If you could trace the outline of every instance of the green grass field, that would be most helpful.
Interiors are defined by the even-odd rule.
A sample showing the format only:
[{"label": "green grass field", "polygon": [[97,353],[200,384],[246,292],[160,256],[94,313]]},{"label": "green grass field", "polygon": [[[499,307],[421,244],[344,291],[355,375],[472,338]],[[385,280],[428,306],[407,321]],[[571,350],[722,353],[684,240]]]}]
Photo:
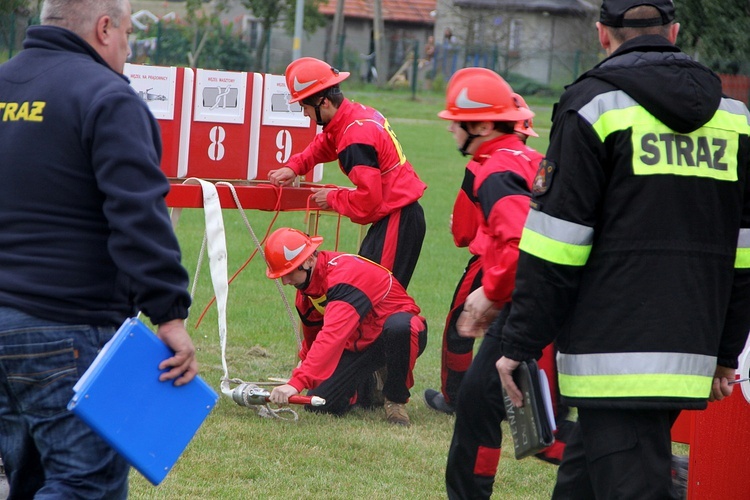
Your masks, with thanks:
[{"label": "green grass field", "polygon": [[[423,199],[428,227],[424,248],[409,289],[429,322],[429,342],[426,350],[417,362],[411,400],[407,407],[413,425],[407,429],[386,424],[383,411],[356,410],[342,419],[300,412],[298,423],[260,418],[254,410],[239,406],[223,396],[166,480],[155,488],[133,470],[131,477],[131,498],[154,498],[385,499],[444,499],[444,467],[455,418],[429,410],[421,397],[425,388],[438,388],[443,321],[456,284],[469,257],[468,250],[454,247],[448,228],[448,220],[466,161],[457,151],[446,123],[435,116],[444,103],[442,95],[421,93],[415,101],[408,92],[349,93],[349,97],[380,109],[389,119],[409,159],[429,187]],[[259,382],[271,377],[287,377],[297,361],[296,316],[290,316],[274,282],[265,278],[263,261],[257,256],[229,286],[227,360],[230,377]],[[541,499],[550,496],[557,468],[532,458],[515,461],[510,440],[506,438],[494,490],[496,498]],[[195,322],[212,296],[207,257],[202,264],[188,328],[198,349],[201,374],[218,392],[223,371],[215,305],[211,307],[198,328]],[[243,264],[256,247],[238,210],[225,210],[230,276]],[[187,269],[194,274],[204,229],[203,210],[184,210],[177,228]],[[532,100],[528,103],[537,113],[534,124],[542,138],[529,140],[529,145],[544,152],[552,103]],[[338,243],[339,250],[356,252],[358,228],[343,218]],[[259,239],[263,237],[274,214],[248,210],[246,216]],[[324,249],[335,248],[338,217],[324,216],[319,233],[326,237]],[[306,229],[303,212],[287,212],[280,214],[273,227],[289,226]],[[350,185],[334,164],[326,165],[325,183]],[[284,288],[287,298],[292,303],[294,288]]]}]

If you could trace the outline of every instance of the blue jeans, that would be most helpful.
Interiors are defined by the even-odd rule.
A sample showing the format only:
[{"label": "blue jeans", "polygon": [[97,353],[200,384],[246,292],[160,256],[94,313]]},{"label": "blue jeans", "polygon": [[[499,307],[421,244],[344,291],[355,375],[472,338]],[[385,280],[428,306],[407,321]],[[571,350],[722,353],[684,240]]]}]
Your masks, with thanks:
[{"label": "blue jeans", "polygon": [[68,499],[72,498],[113,499],[127,499],[129,464],[66,407],[73,394],[73,386],[95,358],[101,348],[114,334],[115,328],[64,324],[40,319],[10,308],[0,307],[0,451],[10,486],[10,499]]}]

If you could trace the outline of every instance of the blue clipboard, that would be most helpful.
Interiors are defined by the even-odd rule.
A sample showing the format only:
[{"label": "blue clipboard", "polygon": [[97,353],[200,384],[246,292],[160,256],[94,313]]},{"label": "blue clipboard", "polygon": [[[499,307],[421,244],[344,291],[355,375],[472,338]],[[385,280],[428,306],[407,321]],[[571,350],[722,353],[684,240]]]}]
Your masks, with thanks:
[{"label": "blue clipboard", "polygon": [[147,326],[135,317],[124,322],[74,387],[74,395],[68,405],[69,409],[87,424],[154,485],[161,483],[218,401],[218,394],[198,376],[185,386],[175,387],[172,381],[160,382],[158,365],[174,353]]}]

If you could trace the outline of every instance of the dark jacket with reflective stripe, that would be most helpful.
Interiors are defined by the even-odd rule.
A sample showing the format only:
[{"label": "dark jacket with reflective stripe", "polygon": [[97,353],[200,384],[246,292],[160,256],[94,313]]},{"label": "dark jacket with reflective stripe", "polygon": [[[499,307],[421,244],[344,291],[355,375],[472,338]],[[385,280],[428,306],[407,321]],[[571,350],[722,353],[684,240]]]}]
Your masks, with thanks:
[{"label": "dark jacket with reflective stripe", "polygon": [[557,338],[561,392],[570,405],[640,408],[704,408],[716,363],[735,368],[750,327],[750,273],[747,256],[750,223],[748,113],[743,103],[722,97],[720,78],[659,36],[642,36],[625,43],[613,54],[567,89],[554,111],[550,145],[533,198],[531,211],[520,245],[521,253],[511,315],[503,332],[503,354],[516,360],[539,356],[544,345]]}]

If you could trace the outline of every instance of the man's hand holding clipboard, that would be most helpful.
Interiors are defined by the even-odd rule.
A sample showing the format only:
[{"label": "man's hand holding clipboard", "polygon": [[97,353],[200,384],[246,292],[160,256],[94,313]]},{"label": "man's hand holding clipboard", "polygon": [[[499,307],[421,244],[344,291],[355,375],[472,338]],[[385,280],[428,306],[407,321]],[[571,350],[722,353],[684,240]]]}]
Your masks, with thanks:
[{"label": "man's hand holding clipboard", "polygon": [[496,368],[498,372],[502,385],[513,403],[517,407],[521,407],[523,404],[523,397],[513,379],[513,373],[520,364],[520,362],[506,357],[501,357],[496,363]]},{"label": "man's hand holding clipboard", "polygon": [[506,416],[514,443],[515,458],[519,459],[532,455],[549,446],[554,442],[553,432],[555,427],[548,381],[544,370],[540,370],[535,360],[519,362],[503,357],[496,364],[501,380]]}]

